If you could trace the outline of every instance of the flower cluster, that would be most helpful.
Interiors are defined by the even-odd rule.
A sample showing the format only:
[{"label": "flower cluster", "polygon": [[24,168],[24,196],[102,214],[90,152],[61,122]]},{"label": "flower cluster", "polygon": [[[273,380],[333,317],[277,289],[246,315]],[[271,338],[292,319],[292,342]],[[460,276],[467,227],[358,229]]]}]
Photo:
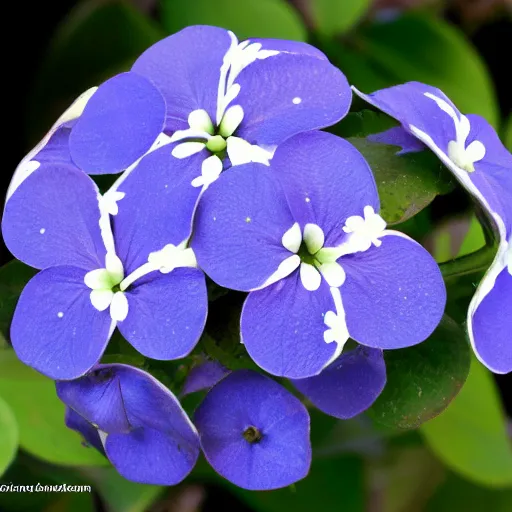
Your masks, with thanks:
[{"label": "flower cluster", "polygon": [[[409,347],[428,339],[443,315],[447,293],[437,264],[422,246],[402,233],[386,228],[372,171],[360,153],[348,141],[318,130],[336,123],[347,114],[353,94],[345,78],[320,51],[304,43],[256,38],[239,43],[233,33],[216,27],[190,27],[155,44],[139,57],[129,72],[119,74],[81,96],[18,167],[8,192],[2,227],[5,242],[16,258],[41,271],[27,284],[20,297],[10,331],[13,346],[20,360],[57,381],[57,393],[67,407],[66,425],[80,432],[88,443],[104,453],[121,474],[130,480],[163,485],[177,484],[192,470],[201,450],[216,472],[244,489],[271,489],[292,484],[307,475],[311,459],[308,412],[300,400],[271,378],[253,370],[230,371],[212,360],[190,372],[181,394],[210,390],[190,420],[173,393],[146,371],[121,364],[100,364],[115,328],[140,354],[155,360],[181,359],[193,351],[204,332],[208,305],[206,276],[221,287],[248,293],[240,318],[240,340],[255,364],[273,376],[285,378],[317,408],[337,418],[348,419],[370,407],[387,383],[383,350]],[[512,178],[500,170],[510,159],[481,120],[462,116],[441,92],[418,84],[407,84],[366,98],[401,121],[405,126],[375,137],[382,141],[399,140],[407,151],[430,146],[481,202],[498,225],[503,242],[498,258],[472,304],[470,332],[480,358],[498,358],[497,371],[512,368],[512,350],[505,345],[490,347],[484,343],[496,301],[510,300],[511,262],[512,203],[496,192],[496,183]],[[102,192],[89,175],[122,173],[108,190]],[[349,338],[359,344],[352,350],[343,350]],[[426,110],[407,108],[412,101]],[[510,327],[502,323],[503,336]]]},{"label": "flower cluster", "polygon": [[468,310],[467,323],[469,337],[475,353],[481,362],[495,373],[507,373],[512,371],[512,318],[510,314],[512,310],[512,156],[503,145],[494,130],[487,121],[478,115],[463,115],[444,93],[438,89],[421,83],[411,82],[365,95],[354,89],[359,96],[400,122],[400,126],[370,137],[373,141],[401,146],[401,153],[420,151],[428,148],[434,152],[461,184],[475,199],[489,218],[497,232],[499,243],[497,255],[477,289]]}]

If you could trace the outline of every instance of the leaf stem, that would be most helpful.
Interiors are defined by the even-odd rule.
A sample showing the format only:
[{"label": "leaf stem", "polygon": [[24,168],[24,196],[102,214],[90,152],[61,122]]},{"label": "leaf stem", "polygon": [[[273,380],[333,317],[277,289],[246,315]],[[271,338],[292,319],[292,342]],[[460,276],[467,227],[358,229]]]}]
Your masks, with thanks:
[{"label": "leaf stem", "polygon": [[440,264],[440,269],[444,279],[450,279],[485,271],[489,268],[497,252],[497,246],[494,244],[488,245],[474,252],[459,258],[454,259]]}]

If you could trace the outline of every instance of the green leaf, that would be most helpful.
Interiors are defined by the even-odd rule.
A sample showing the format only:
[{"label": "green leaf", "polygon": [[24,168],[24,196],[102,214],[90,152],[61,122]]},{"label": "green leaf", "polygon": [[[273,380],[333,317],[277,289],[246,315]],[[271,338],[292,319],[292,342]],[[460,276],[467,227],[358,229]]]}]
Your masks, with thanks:
[{"label": "green leaf", "polygon": [[21,447],[28,452],[52,463],[64,465],[105,465],[109,462],[94,449],[83,446],[81,436],[77,433],[67,428],[64,423],[65,405],[57,398],[54,382],[21,363],[16,357],[12,350],[1,350],[0,355],[0,394],[11,408],[16,418],[19,429],[19,442]]},{"label": "green leaf", "polygon": [[405,349],[384,351],[387,371],[387,383],[383,392],[368,412],[375,421],[386,426],[404,429],[415,428],[441,413],[460,391],[468,375],[470,364],[470,355],[464,332],[453,320],[445,316],[433,334],[425,342]]},{"label": "green leaf", "polygon": [[140,53],[165,35],[155,24],[127,2],[122,0],[105,1],[84,1],[71,11],[58,29],[44,58],[32,93],[29,124],[35,136],[39,137],[79,94],[90,87],[97,85],[112,75],[129,68]]},{"label": "green leaf", "polygon": [[[354,137],[363,138],[373,134],[378,134],[398,125],[394,119],[381,112],[366,109],[356,112],[351,112],[330,130],[337,135],[344,138]],[[399,148],[395,147],[395,151],[399,151]]]},{"label": "green leaf", "polygon": [[438,194],[444,194],[450,191],[453,186],[450,175],[432,152],[425,152],[402,155],[396,155],[397,147],[371,142],[364,138],[349,138],[348,140],[361,152],[369,164],[374,174],[378,189],[381,202],[381,214],[388,224],[394,224],[402,222],[412,217],[429,205]]},{"label": "green leaf", "polygon": [[506,420],[497,389],[491,374],[474,358],[471,367],[470,374],[462,391],[443,414],[422,426],[421,431],[427,443],[435,454],[449,467],[463,476],[477,483],[488,486],[512,486],[512,445],[506,430]]},{"label": "green leaf", "polygon": [[344,32],[354,25],[367,11],[370,4],[370,0],[315,0],[310,3],[316,30],[322,34],[328,36],[338,35]]},{"label": "green leaf", "polygon": [[9,334],[12,317],[20,294],[27,282],[36,274],[36,270],[16,260],[13,260],[0,268],[0,337],[6,340],[10,339]]},{"label": "green leaf", "polygon": [[189,1],[161,0],[161,20],[163,25],[169,33],[173,33],[191,25],[204,24],[222,27],[233,31],[240,40],[252,37],[263,37],[297,40],[304,41],[307,36],[305,29],[298,14],[289,3],[284,0],[268,0],[246,1],[241,4],[240,0],[199,0]]},{"label": "green leaf", "polygon": [[341,505],[343,512],[361,512],[364,508],[364,479],[363,462],[361,458],[352,456],[334,458],[314,459],[308,476],[291,487],[265,492],[250,492],[234,487],[233,492],[244,501],[256,512],[281,512],[286,509],[295,512],[310,512],[317,509],[321,504],[321,510],[329,511],[340,510]]},{"label": "green leaf", "polygon": [[94,489],[98,491],[106,504],[108,512],[144,512],[150,509],[150,505],[158,498],[165,488],[160,486],[140,484],[129,481],[125,479],[112,468],[85,468],[80,470],[93,484]]},{"label": "green leaf", "polygon": [[485,117],[491,124],[496,125],[498,118],[498,107],[492,82],[482,59],[465,37],[458,29],[440,19],[415,13],[401,16],[390,22],[377,22],[360,30],[352,41],[353,46],[360,52],[361,56],[382,69],[382,75],[392,77],[394,81],[388,85],[414,80],[426,83],[439,88],[447,94],[462,112],[476,113]]},{"label": "green leaf", "polygon": [[425,512],[454,512],[454,505],[456,502],[456,510],[467,512],[481,512],[485,510],[493,512],[510,512],[510,506],[512,502],[512,489],[501,490],[482,487],[465,480],[454,474],[450,473],[442,486],[439,487],[425,509]]},{"label": "green leaf", "polygon": [[16,454],[18,446],[18,429],[15,417],[8,404],[0,396],[0,477],[2,476],[13,460]]},{"label": "green leaf", "polygon": [[467,232],[465,236],[459,252],[458,257],[461,257],[475,252],[481,249],[485,246],[485,237],[483,229],[476,216],[473,215],[471,218],[470,224]]}]

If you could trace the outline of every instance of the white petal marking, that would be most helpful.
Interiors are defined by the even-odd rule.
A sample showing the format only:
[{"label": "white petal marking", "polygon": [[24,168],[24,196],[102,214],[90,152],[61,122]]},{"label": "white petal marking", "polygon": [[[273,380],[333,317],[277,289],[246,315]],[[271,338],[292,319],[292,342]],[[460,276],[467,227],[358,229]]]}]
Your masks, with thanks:
[{"label": "white petal marking", "polygon": [[318,225],[311,223],[305,224],[303,238],[309,253],[313,255],[319,251],[323,247],[325,240],[325,236],[323,230]]},{"label": "white petal marking", "polygon": [[96,310],[101,311],[105,311],[111,304],[114,294],[111,289],[93,289],[90,293],[90,299],[93,306]]},{"label": "white petal marking", "polygon": [[219,177],[222,172],[223,168],[222,162],[218,156],[212,155],[203,161],[201,169],[202,174],[192,180],[191,185],[194,187],[204,187],[205,190],[212,183]]},{"label": "white petal marking", "polygon": [[331,364],[334,360],[338,358],[350,336],[347,327],[345,313],[339,288],[331,287],[330,291],[334,302],[335,311],[328,311],[324,316],[324,322],[328,328],[324,333],[324,342],[329,343],[336,342],[338,346],[337,349],[325,366]]},{"label": "white petal marking", "polygon": [[176,145],[172,151],[172,155],[176,158],[182,159],[190,156],[199,152],[205,148],[205,143],[199,142],[186,142]]},{"label": "white petal marking", "polygon": [[99,268],[101,269],[96,269],[89,272],[84,276],[84,281],[85,285],[93,290],[100,290],[111,289],[112,286],[111,281],[111,276],[107,269],[103,268]]},{"label": "white petal marking", "polygon": [[307,263],[302,262],[300,266],[300,273],[301,281],[305,289],[309,291],[316,291],[320,287],[321,281],[321,276],[318,270],[314,266]]},{"label": "white petal marking", "polygon": [[243,108],[239,105],[235,105],[228,108],[224,115],[219,128],[219,132],[222,136],[226,138],[231,136],[235,131],[243,120],[244,114]]},{"label": "white petal marking", "polygon": [[273,152],[264,149],[256,145],[252,145],[243,139],[231,136],[227,140],[227,153],[233,167],[234,166],[250,162],[261,163],[268,166],[269,162],[273,155]]},{"label": "white petal marking", "polygon": [[195,130],[199,132],[205,132],[213,136],[214,127],[209,115],[206,111],[202,109],[198,109],[191,112],[188,117],[188,122],[191,130]]},{"label": "white petal marking", "polygon": [[346,278],[346,274],[344,270],[340,264],[336,262],[330,262],[320,265],[318,269],[330,287],[341,287],[344,283]]},{"label": "white petal marking", "polygon": [[114,253],[108,252],[106,255],[105,260],[106,268],[115,284],[119,284],[124,277],[124,268],[122,262],[118,256]]},{"label": "white petal marking", "polygon": [[473,163],[481,160],[485,157],[486,149],[482,142],[475,140],[469,144],[465,151],[467,158],[473,162]]},{"label": "white petal marking", "polygon": [[280,280],[286,277],[298,268],[301,263],[300,257],[298,255],[294,254],[281,262],[276,270],[261,286],[256,289],[261,289],[271,285]]},{"label": "white petal marking", "polygon": [[126,296],[124,292],[119,291],[114,294],[110,306],[110,314],[112,319],[119,322],[125,320],[128,314],[129,304]]},{"label": "white petal marking", "polygon": [[298,223],[294,223],[291,228],[286,231],[282,237],[282,245],[292,253],[297,253],[300,247],[302,240],[302,236],[300,226]]}]

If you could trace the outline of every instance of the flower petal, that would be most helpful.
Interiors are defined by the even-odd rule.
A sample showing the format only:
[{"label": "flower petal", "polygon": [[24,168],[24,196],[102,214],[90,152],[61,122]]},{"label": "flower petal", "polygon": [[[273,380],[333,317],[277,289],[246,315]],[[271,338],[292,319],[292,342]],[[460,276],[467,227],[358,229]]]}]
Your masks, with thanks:
[{"label": "flower petal", "polygon": [[238,290],[247,291],[262,286],[267,280],[292,253],[283,246],[282,238],[295,222],[288,208],[284,194],[268,168],[264,165],[251,163],[232,168],[222,174],[203,194],[196,213],[194,234],[191,244],[196,254],[200,266],[216,282],[222,286]]},{"label": "flower petal", "polygon": [[6,204],[2,224],[3,237],[7,246],[14,256],[29,265],[38,268],[44,268],[56,265],[73,265],[89,270],[104,266],[105,249],[101,236],[99,225],[100,214],[97,187],[89,177],[75,167],[61,163],[41,167],[27,178],[23,182]]},{"label": "flower petal", "polygon": [[105,455],[104,449],[99,436],[97,429],[93,427],[91,423],[90,423],[80,415],[70,408],[66,406],[65,423],[67,427],[80,433],[87,444],[94,447],[101,453]]},{"label": "flower petal", "polygon": [[508,373],[512,371],[512,345],[511,341],[512,325],[512,276],[506,267],[498,274],[493,287],[478,305],[472,316],[467,321],[471,323],[470,332],[473,342],[473,347],[477,356],[482,363],[495,373]]},{"label": "flower petal", "polygon": [[71,156],[78,167],[91,174],[109,174],[119,172],[127,168],[148,151],[158,136],[163,130],[166,111],[165,101],[159,91],[148,79],[131,72],[126,72],[113,77],[101,85],[86,105],[83,113],[73,128],[69,140]]},{"label": "flower petal", "polygon": [[129,433],[132,427],[126,412],[122,389],[122,382],[113,365],[99,365],[86,375],[73,381],[60,381],[56,383],[57,395],[62,401],[101,431],[109,433],[117,432],[122,433]]},{"label": "flower petal", "polygon": [[193,268],[178,268],[167,274],[156,271],[137,281],[125,294],[128,300],[129,308],[128,316],[118,326],[124,337],[142,354],[153,359],[166,360],[177,359],[188,355],[197,343],[203,331],[207,313],[207,295],[205,279],[203,272]]},{"label": "flower petal", "polygon": [[372,206],[375,211],[379,211],[379,200],[372,172],[361,154],[348,142],[334,135],[322,132],[311,132],[294,136],[277,148],[270,168],[281,182],[294,217],[304,226],[307,222],[320,226],[325,234],[325,247],[337,246],[345,235],[342,229],[348,217],[355,215],[363,215],[364,206]]},{"label": "flower petal", "polygon": [[426,339],[440,322],[446,302],[446,291],[440,271],[434,260],[422,246],[398,232],[387,231],[381,239],[382,243],[380,247],[373,246],[366,251],[342,257],[337,261],[346,271],[346,280],[340,289],[345,309],[348,331],[353,339],[366,346],[384,349],[402,348],[417,344]]},{"label": "flower petal", "polygon": [[327,57],[317,48],[305,42],[266,38],[249,38],[250,44],[257,43],[261,44],[262,50],[280,51],[281,53],[296,54],[319,58],[317,59],[327,60]]},{"label": "flower petal", "polygon": [[211,388],[231,371],[229,370],[216,361],[206,361],[192,368],[188,374],[181,392],[181,396],[183,396],[199,391]]},{"label": "flower petal", "polygon": [[334,309],[334,303],[328,286],[323,279],[316,292],[307,291],[304,287],[298,272],[295,273],[264,289],[252,292],[248,296],[243,307],[241,321],[241,336],[247,350],[254,361],[266,371],[274,375],[300,379],[318,374],[328,363],[337,351],[337,344],[324,342],[324,333],[328,328],[324,322],[324,315],[329,311]]},{"label": "flower petal", "polygon": [[[201,444],[206,457],[215,470],[225,478],[240,487],[252,490],[269,490],[287,486],[305,477],[309,470],[311,459],[311,449],[309,437],[309,415],[302,403],[277,383],[267,377],[249,370],[240,370],[230,374],[213,387],[197,410],[194,419],[200,434]],[[244,438],[244,432],[251,426],[257,428],[263,437],[257,442],[251,443]]]},{"label": "flower petal", "polygon": [[325,413],[341,419],[349,419],[359,414],[370,407],[383,390],[386,382],[386,369],[383,354],[381,350],[358,346],[356,349],[342,355],[318,375],[310,378],[293,381],[294,386],[303,394],[319,409]]},{"label": "flower petal", "polygon": [[171,146],[165,146],[147,155],[129,174],[123,176],[113,188],[124,197],[118,201],[119,210],[112,220],[117,253],[124,263],[126,276],[148,261],[149,254],[162,249],[169,244],[178,245],[189,238],[192,227],[192,219],[201,189],[193,186],[192,182],[197,176],[201,176],[201,166],[207,155],[205,151],[184,160],[174,158],[171,154]]},{"label": "flower petal", "polygon": [[[85,418],[92,422],[94,417],[99,416],[105,426],[111,426],[113,431],[105,432],[104,446],[107,456],[121,475],[130,480],[152,484],[173,485],[181,481],[192,469],[199,454],[199,442],[197,433],[177,400],[171,392],[149,374],[138,369],[124,365],[98,365],[94,371],[77,381],[61,383],[57,385],[60,398]],[[129,432],[124,432],[126,419],[129,426]]]},{"label": "flower petal", "polygon": [[485,200],[484,208],[495,222],[495,215],[499,216],[505,225],[505,229],[501,236],[507,241],[512,235],[512,154],[506,149],[493,128],[484,118],[476,115],[468,115],[467,117],[470,122],[471,130],[467,142],[468,146],[477,142],[485,147],[485,158],[474,163],[475,172],[468,174],[468,178],[475,187],[468,190],[482,203],[475,191],[481,194]]},{"label": "flower petal", "polygon": [[7,193],[6,202],[23,181],[39,167],[40,163],[57,162],[63,162],[70,163],[71,159],[68,142],[71,127],[76,123],[76,119],[81,115],[87,103],[91,97],[96,91],[98,87],[92,87],[80,95],[64,113],[59,118],[43,138],[23,159],[17,167],[10,182]]},{"label": "flower petal", "polygon": [[84,374],[100,359],[113,331],[113,324],[108,312],[99,312],[92,305],[89,297],[90,289],[85,286],[84,279],[85,271],[79,268],[67,266],[59,266],[43,270],[30,280],[24,289],[17,305],[11,327],[11,340],[17,355],[21,361],[55,380],[76,378]]},{"label": "flower petal", "polygon": [[242,71],[236,80],[241,88],[235,102],[243,107],[244,119],[235,134],[253,144],[264,145],[277,145],[295,134],[332,125],[345,116],[349,109],[352,97],[348,83],[344,75],[326,60],[304,55],[282,53],[275,56],[255,62]]},{"label": "flower petal", "polygon": [[132,71],[144,76],[157,86],[163,95],[167,106],[166,130],[171,131],[188,129],[188,115],[197,109],[205,110],[209,115],[211,120],[216,121],[217,95],[221,69],[224,57],[230,47],[232,41],[228,31],[220,28],[207,26],[191,26],[156,43],[143,53],[132,66]]},{"label": "flower petal", "polygon": [[410,82],[380,90],[367,95],[355,89],[354,90],[360,97],[400,122],[409,133],[411,124],[417,129],[430,135],[433,141],[445,154],[448,150],[448,141],[456,139],[455,125],[453,120],[446,110],[441,109],[437,102],[426,94],[439,99],[460,116],[459,112],[449,98],[440,89],[418,82]]},{"label": "flower petal", "polygon": [[407,131],[401,126],[397,126],[380,133],[368,136],[368,141],[401,147],[402,149],[396,153],[399,155],[408,153],[423,151],[426,147],[421,141]]},{"label": "flower petal", "polygon": [[165,432],[148,428],[134,430],[129,435],[117,434],[108,435],[105,444],[105,449],[107,456],[121,476],[131,481],[146,484],[170,486],[178,484],[191,472],[197,460],[199,453],[199,448],[195,446],[184,446],[180,436],[172,436]]}]

